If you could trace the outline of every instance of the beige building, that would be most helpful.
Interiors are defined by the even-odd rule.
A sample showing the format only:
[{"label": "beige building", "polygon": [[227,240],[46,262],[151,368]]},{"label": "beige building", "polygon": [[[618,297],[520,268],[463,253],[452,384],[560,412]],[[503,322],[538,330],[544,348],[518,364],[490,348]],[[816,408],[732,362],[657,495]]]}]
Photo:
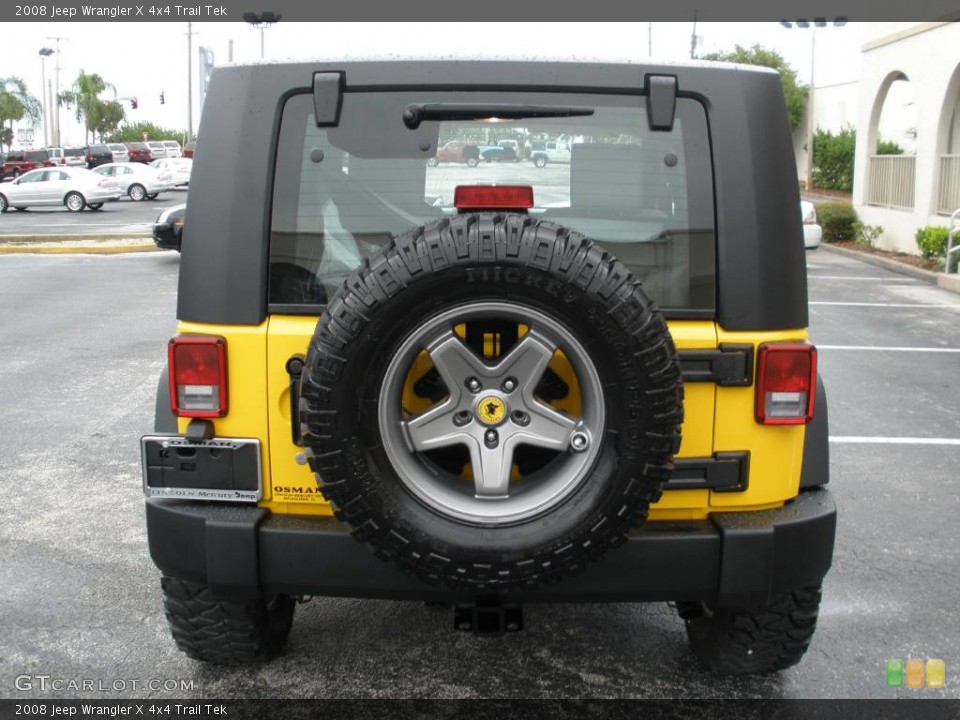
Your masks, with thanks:
[{"label": "beige building", "polygon": [[[857,140],[853,195],[853,203],[863,223],[883,226],[885,231],[877,244],[887,249],[916,253],[915,233],[918,227],[935,224],[947,225],[951,213],[960,208],[960,23],[867,23],[864,33],[857,108]],[[903,155],[877,155],[876,150],[879,139],[895,142],[905,150]],[[817,116],[819,121],[820,92],[817,88]]]}]

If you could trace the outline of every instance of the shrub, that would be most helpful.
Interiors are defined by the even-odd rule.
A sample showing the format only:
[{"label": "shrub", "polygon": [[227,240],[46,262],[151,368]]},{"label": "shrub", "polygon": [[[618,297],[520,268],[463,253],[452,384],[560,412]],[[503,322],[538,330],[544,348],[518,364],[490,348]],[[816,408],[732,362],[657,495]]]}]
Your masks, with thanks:
[{"label": "shrub", "polygon": [[813,152],[813,184],[818,188],[851,192],[853,182],[853,171],[856,140],[856,131],[848,126],[835,135],[827,131],[817,129],[814,137]]},{"label": "shrub", "polygon": [[854,225],[858,220],[855,210],[850,203],[836,202],[828,202],[815,204],[818,219],[823,231],[822,239],[827,242],[854,240],[856,236]]},{"label": "shrub", "polygon": [[[925,226],[917,230],[915,237],[918,248],[924,258],[929,260],[945,258],[948,235],[949,233],[948,228],[941,226]],[[957,262],[955,254],[951,264],[955,269]],[[955,245],[960,243],[960,235],[955,236]]]},{"label": "shrub", "polygon": [[882,140],[878,140],[876,150],[876,155],[903,155],[905,150],[894,141]]},{"label": "shrub", "polygon": [[884,230],[883,226],[874,226],[865,224],[859,221],[853,222],[854,238],[856,243],[872,247],[874,246],[874,242],[883,234]]}]

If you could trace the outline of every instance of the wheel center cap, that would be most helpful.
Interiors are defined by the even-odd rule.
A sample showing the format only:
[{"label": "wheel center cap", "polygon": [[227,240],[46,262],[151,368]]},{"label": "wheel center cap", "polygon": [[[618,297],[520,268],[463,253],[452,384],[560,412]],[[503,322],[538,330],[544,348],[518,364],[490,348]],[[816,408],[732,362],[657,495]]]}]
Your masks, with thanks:
[{"label": "wheel center cap", "polygon": [[477,415],[480,422],[486,425],[491,426],[499,424],[504,418],[507,411],[506,404],[503,400],[496,396],[491,395],[483,398],[478,402],[477,409]]}]

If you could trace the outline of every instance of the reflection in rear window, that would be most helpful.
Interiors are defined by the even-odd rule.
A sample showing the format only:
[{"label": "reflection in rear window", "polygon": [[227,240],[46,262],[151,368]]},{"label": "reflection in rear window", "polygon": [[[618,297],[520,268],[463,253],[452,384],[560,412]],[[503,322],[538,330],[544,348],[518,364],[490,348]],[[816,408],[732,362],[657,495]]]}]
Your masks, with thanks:
[{"label": "reflection in rear window", "polygon": [[[712,175],[704,108],[693,99],[678,98],[676,124],[671,132],[650,132],[645,113],[645,98],[636,96],[539,93],[408,91],[345,94],[339,127],[317,128],[311,94],[291,97],[284,108],[275,177],[270,242],[270,299],[274,312],[294,311],[325,303],[358,264],[399,234],[458,211],[452,206],[455,187],[466,184],[520,184],[533,186],[535,205],[528,214],[574,229],[600,243],[627,264],[665,311],[679,317],[712,315],[715,303],[715,240]],[[426,121],[412,131],[402,123],[403,108],[412,103],[465,103],[497,105],[530,104],[593,109],[591,114],[576,117]]]}]

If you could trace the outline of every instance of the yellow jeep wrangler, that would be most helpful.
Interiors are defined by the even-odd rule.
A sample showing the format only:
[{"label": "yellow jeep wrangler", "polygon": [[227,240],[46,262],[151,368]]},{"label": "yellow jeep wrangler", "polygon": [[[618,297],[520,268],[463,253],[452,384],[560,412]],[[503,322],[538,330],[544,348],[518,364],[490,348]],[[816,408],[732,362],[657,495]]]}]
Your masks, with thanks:
[{"label": "yellow jeep wrangler", "polygon": [[[807,335],[806,268],[792,143],[779,78],[771,71],[703,65],[412,61],[296,63],[217,69],[206,98],[184,230],[178,301],[179,326],[158,391],[156,434],[141,439],[150,553],[161,572],[169,624],[178,646],[193,658],[219,663],[260,662],[278,654],[290,632],[296,600],[306,596],[393,598],[450,605],[458,628],[496,632],[519,630],[525,603],[666,601],[678,608],[695,654],[718,673],[763,673],[798,663],[814,633],[822,583],[832,561],[836,511],[828,489],[826,400]],[[516,142],[517,160],[473,166],[435,162],[437,149],[450,142]],[[537,166],[528,149],[546,141],[570,146],[570,162]]]}]

